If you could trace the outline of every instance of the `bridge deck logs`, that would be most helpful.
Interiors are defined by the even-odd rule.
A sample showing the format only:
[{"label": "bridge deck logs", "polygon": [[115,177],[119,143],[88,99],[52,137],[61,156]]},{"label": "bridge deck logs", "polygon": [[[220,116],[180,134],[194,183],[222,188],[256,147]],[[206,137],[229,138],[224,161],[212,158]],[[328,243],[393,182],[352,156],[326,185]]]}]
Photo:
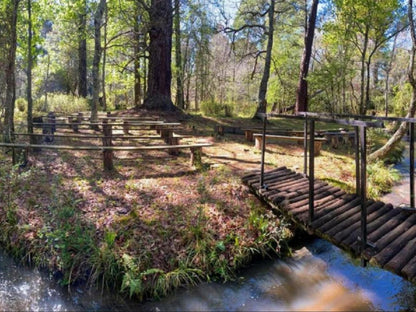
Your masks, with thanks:
[{"label": "bridge deck logs", "polygon": [[394,207],[390,204],[379,201],[368,200],[366,204],[367,208],[367,240],[375,245],[361,252],[360,243],[358,238],[361,232],[361,213],[360,198],[354,194],[349,194],[339,188],[331,186],[320,180],[314,180],[315,191],[314,211],[314,218],[312,223],[308,225],[309,178],[301,173],[297,173],[285,167],[281,167],[264,173],[264,183],[266,187],[260,190],[260,172],[256,171],[246,175],[242,180],[256,195],[267,203],[273,210],[277,210],[286,215],[305,230],[329,241],[341,248],[356,255],[361,255],[371,263],[390,271],[416,283],[416,213]]}]

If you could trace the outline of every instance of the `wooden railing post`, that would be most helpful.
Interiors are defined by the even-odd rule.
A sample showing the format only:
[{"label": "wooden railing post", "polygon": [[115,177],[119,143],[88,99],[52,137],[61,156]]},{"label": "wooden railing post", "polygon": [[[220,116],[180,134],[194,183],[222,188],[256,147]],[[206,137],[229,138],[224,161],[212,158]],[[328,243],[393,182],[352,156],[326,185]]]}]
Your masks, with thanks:
[{"label": "wooden railing post", "polygon": [[307,147],[308,147],[307,141],[308,129],[308,120],[306,116],[305,115],[304,126],[304,173],[306,176],[307,172],[308,164],[307,159],[308,155],[308,151]]},{"label": "wooden railing post", "polygon": [[366,181],[367,175],[366,169],[367,165],[366,154],[366,146],[367,140],[366,135],[367,135],[365,126],[360,126],[360,145],[361,167],[361,176],[360,187],[361,209],[361,262],[362,266],[366,266],[366,261],[363,256],[363,252],[367,246],[367,212],[366,201],[367,185]]},{"label": "wooden railing post", "polygon": [[263,121],[262,143],[261,161],[261,165],[260,184],[260,189],[267,188],[266,184],[265,186],[264,183],[264,169],[265,155],[266,137],[267,118],[267,117],[265,114]]},{"label": "wooden railing post", "polygon": [[414,123],[410,121],[410,131],[409,145],[410,170],[409,175],[410,173],[410,205],[413,210],[415,207],[415,199],[414,178],[414,168],[415,170],[414,163]]},{"label": "wooden railing post", "polygon": [[108,119],[103,119],[103,136],[102,141],[104,149],[103,150],[103,159],[104,169],[107,170],[113,170],[114,167],[113,162],[113,151],[111,150],[105,149],[106,146],[112,146],[112,127],[111,123],[109,126],[108,122]]},{"label": "wooden railing post", "polygon": [[309,122],[310,129],[309,132],[309,186],[309,214],[308,219],[310,225],[314,218],[314,161],[315,153],[314,148],[315,126],[315,120],[311,119]]},{"label": "wooden railing post", "polygon": [[129,134],[130,126],[129,128],[129,123],[126,119],[123,123],[123,133],[127,135]]},{"label": "wooden railing post", "polygon": [[359,128],[357,125],[355,128],[354,126],[355,134],[355,159],[356,179],[356,195],[359,196],[360,194],[361,185],[360,180],[360,137],[359,139],[360,133]]}]

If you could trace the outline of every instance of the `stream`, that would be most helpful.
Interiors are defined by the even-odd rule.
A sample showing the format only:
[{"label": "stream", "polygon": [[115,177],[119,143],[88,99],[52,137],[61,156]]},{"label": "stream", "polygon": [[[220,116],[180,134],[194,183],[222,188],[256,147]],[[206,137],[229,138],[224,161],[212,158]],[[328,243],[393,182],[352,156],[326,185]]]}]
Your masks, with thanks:
[{"label": "stream", "polygon": [[17,265],[11,258],[0,252],[0,310],[15,311],[140,311],[220,311],[240,311],[339,310],[349,311],[378,310],[396,311],[401,310],[414,310],[416,306],[416,286],[386,271],[373,267],[361,268],[358,260],[351,259],[348,255],[324,240],[312,238],[305,245],[294,252],[293,258],[283,259],[273,259],[257,261],[242,272],[238,281],[225,283],[207,282],[188,289],[180,289],[162,300],[140,304],[118,298],[111,294],[74,288],[69,292],[67,288],[61,287],[45,273]]},{"label": "stream", "polygon": [[[153,301],[138,303],[107,293],[75,287],[70,290],[61,286],[46,273],[20,265],[0,250],[0,311],[166,311],[287,311],[314,310],[321,311],[338,310],[349,311],[386,310],[390,311],[409,310],[416,311],[416,284],[412,284],[393,274],[378,268],[370,266],[364,268],[360,266],[360,262],[326,241],[316,238],[309,237],[300,248],[295,248],[292,258],[260,260],[253,263],[241,272],[237,281],[224,283],[206,282],[194,287],[180,289],[159,301]],[[407,152],[402,163],[395,167],[403,174],[403,180],[382,200],[398,204],[409,202],[409,156]]]}]

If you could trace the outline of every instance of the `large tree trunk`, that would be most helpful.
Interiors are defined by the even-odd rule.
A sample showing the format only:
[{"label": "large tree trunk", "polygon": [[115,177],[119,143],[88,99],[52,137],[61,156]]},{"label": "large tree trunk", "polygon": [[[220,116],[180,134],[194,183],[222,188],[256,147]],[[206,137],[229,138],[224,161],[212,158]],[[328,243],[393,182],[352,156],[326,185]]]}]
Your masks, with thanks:
[{"label": "large tree trunk", "polygon": [[176,106],[180,108],[180,109],[184,109],[184,97],[183,74],[182,60],[181,47],[181,40],[180,17],[180,0],[175,0],[175,24],[174,22],[175,30],[175,57],[176,79]]},{"label": "large tree trunk", "polygon": [[[415,114],[416,108],[416,81],[414,75],[414,66],[416,51],[416,34],[413,16],[413,0],[408,0],[408,16],[410,27],[412,42],[412,48],[410,62],[408,72],[408,80],[412,87],[412,95],[411,102],[408,109],[407,118],[413,118]],[[385,145],[376,151],[369,155],[368,160],[372,161],[385,158],[388,154],[401,140],[406,133],[407,127],[407,123],[403,122],[398,129]]]},{"label": "large tree trunk", "polygon": [[307,24],[305,39],[305,45],[301,62],[299,79],[297,91],[297,95],[295,109],[295,113],[308,111],[308,87],[307,78],[312,51],[317,11],[319,0],[313,0],[310,13]]},{"label": "large tree trunk", "polygon": [[144,102],[144,107],[151,110],[163,110],[167,111],[175,109],[171,99],[171,76],[172,78],[171,65],[172,33],[173,29],[172,23],[173,19],[172,5],[171,0],[151,0],[149,34],[150,38],[149,49],[149,60],[148,85],[146,98]]},{"label": "large tree trunk", "polygon": [[93,96],[91,110],[91,122],[98,122],[98,113],[97,111],[99,103],[99,93],[100,89],[99,72],[99,68],[102,51],[101,42],[101,32],[102,20],[104,12],[106,5],[106,0],[100,0],[96,11],[94,17],[94,52],[92,73],[93,85]]},{"label": "large tree trunk", "polygon": [[87,97],[87,51],[86,28],[86,13],[87,7],[86,0],[83,0],[82,10],[79,14],[79,22],[78,31],[79,33],[78,52],[78,96],[83,97]]},{"label": "large tree trunk", "polygon": [[268,82],[270,74],[271,61],[271,57],[273,45],[274,25],[275,0],[270,0],[270,6],[268,12],[269,25],[268,30],[268,36],[266,52],[266,56],[263,74],[260,85],[259,89],[258,100],[258,104],[257,108],[256,113],[253,118],[256,118],[257,114],[262,113],[266,113],[267,106],[267,102],[266,98],[267,92]]},{"label": "large tree trunk", "polygon": [[10,32],[8,45],[6,71],[5,70],[6,78],[6,93],[5,106],[4,125],[4,129],[3,138],[5,142],[12,142],[14,139],[13,135],[14,131],[14,125],[15,93],[15,62],[16,56],[17,38],[17,34],[16,29],[18,12],[19,0],[11,0],[8,4],[9,8],[8,9],[9,15],[10,13],[9,26]]}]

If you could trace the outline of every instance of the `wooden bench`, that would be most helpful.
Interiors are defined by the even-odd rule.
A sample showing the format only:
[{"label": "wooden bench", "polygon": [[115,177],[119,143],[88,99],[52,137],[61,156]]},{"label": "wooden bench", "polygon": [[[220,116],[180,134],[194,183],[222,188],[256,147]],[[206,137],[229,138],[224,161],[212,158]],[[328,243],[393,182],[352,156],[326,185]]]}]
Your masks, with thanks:
[{"label": "wooden bench", "polygon": [[[267,134],[265,135],[266,139],[287,140],[291,141],[302,142],[304,141],[304,137],[298,136],[294,136],[274,135]],[[326,142],[326,139],[317,137],[315,137],[314,142],[314,153],[315,155],[319,155],[321,150],[322,142]],[[253,136],[255,140],[255,147],[260,150],[262,146],[263,136],[262,134],[255,133],[257,134],[253,134]]]},{"label": "wooden bench", "polygon": [[355,142],[355,132],[353,131],[344,131],[340,130],[342,131],[328,131],[323,133],[324,136],[331,147],[336,148],[341,144],[347,145],[354,146]]},{"label": "wooden bench", "polygon": [[12,143],[0,143],[0,147],[9,147],[13,149],[13,158],[15,154],[14,152],[15,148],[22,149],[27,157],[30,149],[37,148],[57,150],[72,150],[101,151],[103,154],[103,165],[105,170],[111,170],[114,168],[113,161],[113,153],[116,151],[130,151],[132,152],[137,151],[168,150],[190,149],[191,153],[191,158],[190,163],[197,168],[202,168],[202,162],[201,158],[202,154],[202,148],[214,145],[210,143],[202,143],[182,145],[168,145],[146,146],[80,146],[58,145],[47,145]]},{"label": "wooden bench", "polygon": [[[266,131],[267,134],[278,135],[284,135],[291,136],[289,135],[295,136],[299,136],[303,135],[303,131],[299,130],[299,131],[287,129],[267,128]],[[254,134],[260,132],[264,129],[259,127],[255,127],[253,128],[247,128],[241,129],[244,131],[245,137],[248,142],[254,142]]]}]

